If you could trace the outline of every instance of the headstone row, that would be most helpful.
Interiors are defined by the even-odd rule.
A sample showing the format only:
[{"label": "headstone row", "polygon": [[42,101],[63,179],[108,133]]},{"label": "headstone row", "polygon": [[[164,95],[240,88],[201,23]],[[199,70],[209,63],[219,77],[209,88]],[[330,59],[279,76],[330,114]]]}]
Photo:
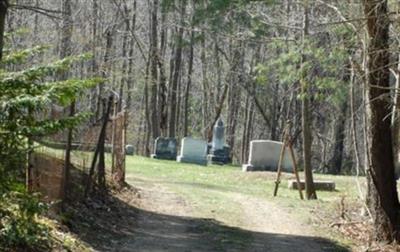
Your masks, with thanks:
[{"label": "headstone row", "polygon": [[[198,164],[200,165],[215,164],[223,165],[231,162],[230,155],[230,147],[225,144],[225,129],[223,121],[219,117],[213,129],[213,136],[211,144],[201,139],[195,139],[191,137],[186,137],[182,139],[180,149],[180,155],[178,156],[177,150],[178,146],[176,138],[166,138],[160,137],[155,140],[154,154],[151,155],[151,158],[167,160],[177,160],[178,162]],[[249,163],[242,166],[243,171],[276,171],[278,166],[279,158],[283,143],[281,142],[266,140],[255,140],[250,142]],[[293,171],[293,165],[291,160],[289,151],[285,149],[285,153],[282,165],[283,171],[289,172]]]},{"label": "headstone row", "polygon": [[218,119],[213,130],[213,137],[212,142],[208,144],[206,141],[189,137],[183,138],[181,144],[180,155],[177,157],[177,140],[174,138],[164,138],[160,137],[155,140],[154,154],[151,156],[152,158],[168,160],[177,160],[178,162],[191,163],[202,165],[212,164],[210,163],[219,164],[225,164],[230,163],[230,158],[229,156],[230,150],[229,146],[225,145],[225,128],[222,120]]},{"label": "headstone row", "polygon": [[[155,140],[154,154],[150,157],[157,159],[170,160],[177,160],[178,162],[198,164],[200,165],[215,164],[226,164],[231,162],[229,155],[230,147],[224,144],[224,137],[223,124],[221,120],[219,120],[214,128],[213,141],[209,144],[203,140],[186,137],[182,139],[180,151],[180,156],[177,155],[177,140],[174,138],[164,138],[160,137]],[[249,163],[243,165],[243,171],[276,171],[278,166],[279,158],[283,143],[281,142],[266,140],[255,140],[250,142]],[[282,166],[284,172],[293,172],[293,165],[291,160],[289,151],[286,148]]]}]

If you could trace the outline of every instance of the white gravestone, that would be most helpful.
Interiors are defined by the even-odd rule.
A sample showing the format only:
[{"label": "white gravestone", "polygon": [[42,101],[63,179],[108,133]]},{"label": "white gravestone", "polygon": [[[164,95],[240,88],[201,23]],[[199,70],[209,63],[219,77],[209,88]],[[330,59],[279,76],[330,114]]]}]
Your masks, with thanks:
[{"label": "white gravestone", "polygon": [[[242,165],[243,171],[277,171],[278,167],[279,159],[281,150],[283,143],[281,142],[266,140],[255,140],[250,142],[250,146],[249,163]],[[282,166],[282,171],[287,172],[293,172],[293,164],[291,159],[289,150],[286,147]]]},{"label": "white gravestone", "polygon": [[212,151],[221,150],[224,148],[225,140],[224,134],[225,128],[223,122],[221,118],[219,118],[215,125],[213,130],[212,147]]},{"label": "white gravestone", "polygon": [[192,163],[202,165],[207,165],[207,142],[202,140],[194,139],[190,137],[186,137],[182,139],[181,147],[180,156],[176,157],[178,162],[188,163]]}]

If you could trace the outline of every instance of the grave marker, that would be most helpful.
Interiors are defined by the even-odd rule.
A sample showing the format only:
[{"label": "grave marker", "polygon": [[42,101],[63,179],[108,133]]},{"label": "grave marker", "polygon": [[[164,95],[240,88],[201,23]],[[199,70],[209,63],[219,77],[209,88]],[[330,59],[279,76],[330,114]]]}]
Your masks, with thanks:
[{"label": "grave marker", "polygon": [[151,155],[151,157],[157,159],[172,160],[176,160],[177,154],[177,142],[175,138],[166,138],[158,137],[155,141],[154,154]]},{"label": "grave marker", "polygon": [[202,165],[207,165],[207,142],[202,140],[194,139],[190,137],[186,137],[182,139],[182,140],[180,156],[176,157],[178,162],[188,163],[192,163]]},{"label": "grave marker", "polygon": [[[254,140],[250,142],[250,146],[249,163],[242,166],[243,171],[277,171],[278,164],[281,150],[283,143],[275,141],[267,140]],[[290,153],[286,148],[284,158],[282,164],[282,170],[286,172],[293,172],[293,164],[290,158]]]},{"label": "grave marker", "polygon": [[130,155],[133,156],[134,154],[134,146],[132,145],[126,145],[125,147],[125,151],[126,155]]},{"label": "grave marker", "polygon": [[225,164],[230,163],[230,156],[229,158],[230,151],[230,147],[226,145],[225,144],[225,129],[224,124],[221,118],[219,118],[214,127],[213,132],[213,138],[212,138],[210,154],[207,158],[209,163],[221,164]]}]

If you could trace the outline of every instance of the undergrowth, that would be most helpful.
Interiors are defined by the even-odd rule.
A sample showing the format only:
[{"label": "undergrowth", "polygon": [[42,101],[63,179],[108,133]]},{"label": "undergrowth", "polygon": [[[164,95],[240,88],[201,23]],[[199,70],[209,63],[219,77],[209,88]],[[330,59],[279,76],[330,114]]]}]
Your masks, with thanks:
[{"label": "undergrowth", "polygon": [[38,217],[45,212],[48,208],[46,204],[40,202],[37,195],[31,195],[21,192],[10,192],[3,194],[0,200],[0,250],[3,251],[24,250],[31,251],[44,251],[51,247],[51,240],[49,237],[49,231],[48,227],[39,221]]},{"label": "undergrowth", "polygon": [[89,247],[69,232],[69,230],[58,221],[47,217],[50,205],[40,201],[38,194],[31,195],[24,192],[12,191],[3,194],[0,199],[0,251],[8,252],[15,251],[41,252],[48,251],[91,251],[91,248]]}]

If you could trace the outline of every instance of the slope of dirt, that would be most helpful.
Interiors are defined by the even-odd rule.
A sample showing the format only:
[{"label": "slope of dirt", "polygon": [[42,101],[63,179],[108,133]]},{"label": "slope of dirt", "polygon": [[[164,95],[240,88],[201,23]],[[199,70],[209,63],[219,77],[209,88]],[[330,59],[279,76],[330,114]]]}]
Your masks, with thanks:
[{"label": "slope of dirt", "polygon": [[73,233],[74,233],[94,251],[119,251],[119,249],[127,240],[131,240],[136,229],[137,218],[139,209],[135,208],[133,204],[139,196],[137,192],[134,188],[125,188],[122,192],[112,193],[104,199],[94,198],[85,202],[76,202],[70,205],[67,212],[64,217],[64,221]]}]

